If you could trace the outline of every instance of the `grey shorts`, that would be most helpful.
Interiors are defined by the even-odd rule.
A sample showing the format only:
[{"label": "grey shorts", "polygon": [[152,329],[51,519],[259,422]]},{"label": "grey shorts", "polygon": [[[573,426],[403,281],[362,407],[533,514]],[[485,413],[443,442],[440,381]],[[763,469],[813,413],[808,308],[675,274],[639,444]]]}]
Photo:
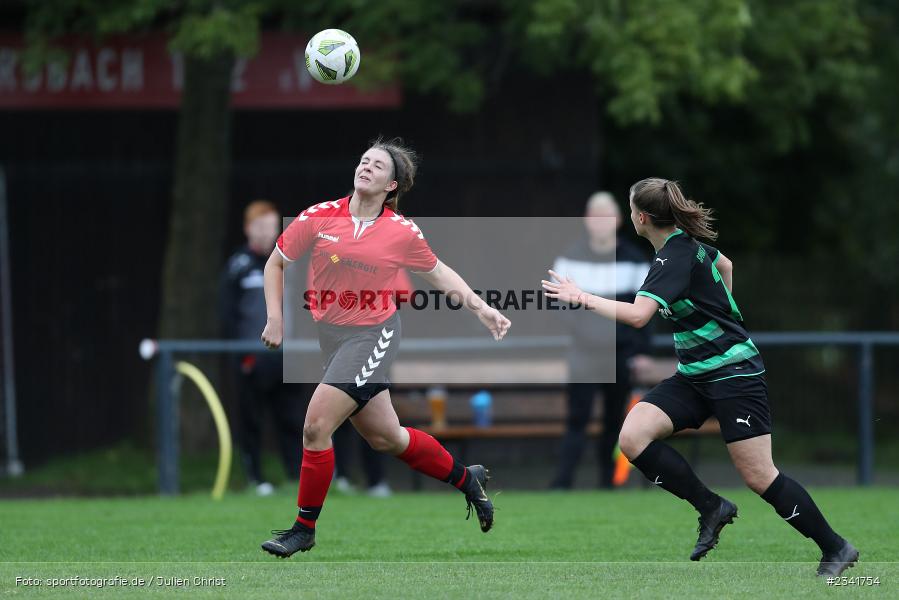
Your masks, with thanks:
[{"label": "grey shorts", "polygon": [[400,314],[396,312],[382,323],[370,326],[342,326],[319,322],[318,327],[323,369],[322,383],[338,388],[352,397],[359,407],[356,412],[362,409],[370,399],[382,391],[390,388],[389,370],[399,350],[401,334]]}]

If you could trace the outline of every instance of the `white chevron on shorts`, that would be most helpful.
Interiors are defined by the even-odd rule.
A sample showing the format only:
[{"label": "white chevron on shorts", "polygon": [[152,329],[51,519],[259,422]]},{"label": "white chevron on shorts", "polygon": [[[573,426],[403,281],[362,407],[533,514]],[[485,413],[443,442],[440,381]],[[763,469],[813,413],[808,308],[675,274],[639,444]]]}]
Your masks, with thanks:
[{"label": "white chevron on shorts", "polygon": [[[378,341],[377,345],[373,348],[372,353],[368,358],[367,364],[370,370],[366,369],[365,365],[362,366],[361,373],[355,376],[355,382],[357,387],[361,387],[367,383],[369,377],[374,374],[375,369],[380,365],[380,361],[384,356],[390,344],[390,339],[394,335],[394,330],[388,331],[384,328],[382,328],[381,336]],[[379,353],[379,347],[381,350]]]}]

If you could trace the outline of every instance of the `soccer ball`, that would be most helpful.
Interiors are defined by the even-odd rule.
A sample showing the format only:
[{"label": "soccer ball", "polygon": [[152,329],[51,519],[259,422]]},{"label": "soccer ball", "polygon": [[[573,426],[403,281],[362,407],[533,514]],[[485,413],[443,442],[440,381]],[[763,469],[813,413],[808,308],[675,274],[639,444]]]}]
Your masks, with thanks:
[{"label": "soccer ball", "polygon": [[353,77],[357,71],[361,60],[361,53],[355,39],[344,31],[337,29],[326,29],[318,33],[310,39],[305,50],[305,66],[313,78],[323,84],[341,84]]}]

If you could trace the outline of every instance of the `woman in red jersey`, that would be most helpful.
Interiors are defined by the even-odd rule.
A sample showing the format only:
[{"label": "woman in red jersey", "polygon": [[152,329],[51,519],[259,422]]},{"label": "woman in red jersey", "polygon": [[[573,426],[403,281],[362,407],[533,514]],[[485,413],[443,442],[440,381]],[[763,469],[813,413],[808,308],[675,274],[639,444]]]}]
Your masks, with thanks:
[{"label": "woman in red jersey", "polygon": [[416,224],[395,212],[399,196],[411,190],[416,169],[415,154],[398,140],[376,140],[362,156],[355,170],[353,193],[349,197],[308,207],[283,232],[263,271],[268,320],[261,338],[268,348],[278,348],[282,342],[283,271],[286,264],[309,252],[313,284],[306,297],[318,328],[324,375],[307,408],[303,432],[303,456],[298,495],[299,513],[292,529],[273,531],[276,537],[261,544],[264,550],[282,558],[315,546],[315,527],[333,475],[334,459],[331,435],[347,418],[374,449],[396,456],[417,471],[449,483],[465,494],[470,514],[473,507],[485,533],[493,524],[493,507],[485,492],[488,471],[481,465],[466,466],[454,459],[436,439],[418,429],[401,427],[391,402],[387,374],[400,345],[401,325],[392,288],[398,270],[405,268],[417,273],[438,290],[460,294],[465,304],[499,341],[509,329],[510,321],[479,298],[455,271],[437,259]]}]

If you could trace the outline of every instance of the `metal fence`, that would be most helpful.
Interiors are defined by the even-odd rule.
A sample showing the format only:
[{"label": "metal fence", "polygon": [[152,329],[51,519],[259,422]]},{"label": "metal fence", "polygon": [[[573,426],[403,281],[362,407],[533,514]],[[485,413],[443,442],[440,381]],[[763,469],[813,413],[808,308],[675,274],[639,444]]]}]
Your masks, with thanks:
[{"label": "metal fence", "polygon": [[[177,403],[173,387],[175,354],[243,354],[260,352],[260,343],[254,341],[190,340],[144,340],[141,345],[141,355],[148,360],[156,358],[156,387],[158,483],[160,495],[178,494],[178,438],[179,420]],[[760,332],[752,336],[753,341],[762,348],[787,347],[846,347],[856,349],[858,366],[857,397],[857,438],[858,444],[857,483],[864,486],[871,485],[873,478],[874,452],[874,346],[899,346],[899,333],[889,332]],[[509,338],[498,344],[487,338],[458,338],[446,339],[412,338],[403,340],[403,351],[421,354],[432,352],[483,350],[488,349],[500,353],[510,349],[533,348],[563,350],[569,347],[570,339],[566,336],[536,336],[530,337]],[[319,350],[318,340],[304,339],[287,342],[287,349],[292,352],[317,354]],[[671,348],[670,335],[653,335],[653,346],[657,348]]]}]

